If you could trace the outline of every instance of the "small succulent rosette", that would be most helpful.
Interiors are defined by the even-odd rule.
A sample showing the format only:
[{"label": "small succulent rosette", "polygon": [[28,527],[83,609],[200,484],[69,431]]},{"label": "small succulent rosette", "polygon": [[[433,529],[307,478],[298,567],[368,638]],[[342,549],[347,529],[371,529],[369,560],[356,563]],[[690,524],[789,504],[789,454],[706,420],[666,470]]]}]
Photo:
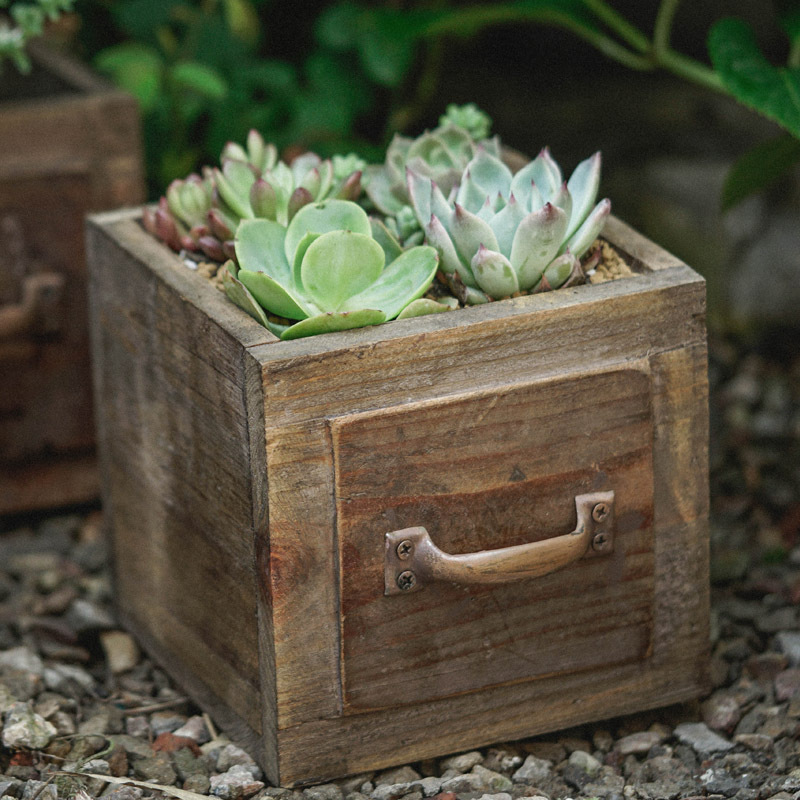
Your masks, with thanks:
[{"label": "small succulent rosette", "polygon": [[[415,246],[404,250],[381,223],[370,219],[363,209],[351,201],[333,199],[307,205],[296,213],[287,227],[274,220],[262,219],[243,220],[238,227],[235,244],[238,264],[230,260],[223,268],[222,281],[227,295],[244,310],[283,339],[288,339],[378,324],[388,320],[447,310],[447,306],[423,297],[438,270],[438,255],[431,246]],[[287,324],[278,323],[267,314],[287,319]]]},{"label": "small succulent rosette", "polygon": [[407,169],[408,192],[417,218],[425,233],[425,240],[439,252],[442,271],[455,295],[464,303],[477,304],[523,292],[546,291],[583,278],[580,261],[599,233],[610,212],[610,202],[607,198],[595,204],[600,178],[601,156],[597,153],[579,164],[568,181],[564,181],[559,167],[546,149],[514,175],[496,154],[480,147],[466,167],[455,189],[446,197],[435,180],[411,168]]},{"label": "small succulent rosette", "polygon": [[146,210],[143,220],[146,228],[176,251],[184,250],[202,254],[213,261],[222,262],[235,256],[233,238],[241,220],[261,219],[274,220],[285,227],[303,206],[329,198],[356,200],[362,192],[361,177],[366,163],[354,156],[323,159],[311,152],[300,155],[289,165],[278,159],[276,146],[266,143],[258,132],[250,131],[245,147],[229,142],[222,151],[220,168],[204,169],[202,176],[194,174],[172,182],[155,210]]},{"label": "small succulent rosette", "polygon": [[405,243],[418,243],[423,239],[420,227],[410,206],[411,201],[407,190],[406,171],[409,169],[436,182],[442,192],[449,193],[459,182],[465,167],[481,147],[497,156],[501,155],[499,138],[488,139],[491,122],[488,116],[473,104],[462,106],[450,105],[439,121],[439,126],[413,139],[397,134],[392,138],[383,164],[367,166],[365,174],[366,194],[377,211],[384,216],[388,227]]}]

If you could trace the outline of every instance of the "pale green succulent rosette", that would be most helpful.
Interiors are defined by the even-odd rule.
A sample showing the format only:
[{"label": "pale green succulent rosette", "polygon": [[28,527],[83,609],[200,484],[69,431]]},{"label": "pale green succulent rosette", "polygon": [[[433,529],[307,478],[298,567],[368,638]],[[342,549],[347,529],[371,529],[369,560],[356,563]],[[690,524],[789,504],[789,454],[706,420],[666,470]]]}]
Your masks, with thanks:
[{"label": "pale green succulent rosette", "polygon": [[599,152],[580,163],[565,183],[558,165],[546,149],[514,175],[495,154],[481,147],[466,167],[456,191],[448,199],[431,177],[409,169],[407,173],[408,191],[417,217],[424,230],[427,242],[436,248],[441,260],[441,268],[457,296],[465,303],[476,304],[522,292],[550,290],[582,278],[580,260],[600,232],[610,212],[610,200],[604,199],[595,205],[600,179],[601,158]]},{"label": "pale green succulent rosette", "polygon": [[[363,209],[351,201],[333,199],[304,206],[294,216],[288,227],[267,219],[244,220],[238,227],[235,243],[238,267],[230,261],[223,277],[223,285],[230,299],[283,339],[287,339],[378,324],[394,318],[418,302],[406,316],[448,309],[440,304],[435,308],[419,301],[430,285],[438,268],[438,257],[433,247],[417,246],[404,251],[388,230],[377,221],[371,221]],[[277,326],[265,315],[264,310],[274,315],[299,322],[286,326]]]},{"label": "pale green succulent rosette", "polygon": [[410,202],[406,181],[406,168],[411,170],[436,182],[440,189],[446,194],[458,183],[466,165],[475,155],[479,146],[499,157],[500,153],[499,140],[485,138],[479,142],[471,135],[470,130],[477,131],[487,136],[491,122],[487,115],[472,106],[449,106],[447,114],[441,118],[439,127],[413,139],[396,134],[388,147],[384,164],[367,167],[366,175],[366,192],[375,207],[385,216],[396,217]]}]

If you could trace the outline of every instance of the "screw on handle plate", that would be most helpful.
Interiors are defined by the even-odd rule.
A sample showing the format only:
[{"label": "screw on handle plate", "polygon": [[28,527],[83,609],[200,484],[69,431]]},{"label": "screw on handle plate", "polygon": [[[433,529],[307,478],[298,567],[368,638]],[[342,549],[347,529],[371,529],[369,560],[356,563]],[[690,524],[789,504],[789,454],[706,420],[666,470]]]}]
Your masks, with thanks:
[{"label": "screw on handle plate", "polygon": [[385,595],[406,594],[422,590],[433,581],[445,581],[463,585],[505,583],[546,575],[584,557],[606,556],[613,552],[614,526],[614,492],[598,492],[575,497],[577,522],[575,530],[564,535],[511,547],[459,555],[448,554],[437,547],[424,527],[407,528],[385,534]]}]

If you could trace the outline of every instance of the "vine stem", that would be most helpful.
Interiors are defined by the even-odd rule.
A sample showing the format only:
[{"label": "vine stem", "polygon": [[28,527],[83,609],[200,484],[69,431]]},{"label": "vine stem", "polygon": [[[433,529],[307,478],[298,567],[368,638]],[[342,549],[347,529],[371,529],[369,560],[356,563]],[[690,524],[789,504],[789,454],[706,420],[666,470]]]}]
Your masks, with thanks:
[{"label": "vine stem", "polygon": [[642,53],[647,53],[651,48],[648,38],[636,27],[603,0],[583,0],[585,6],[621,38],[632,47]]},{"label": "vine stem", "polygon": [[791,68],[800,67],[800,38],[797,38],[792,44],[786,65]]},{"label": "vine stem", "polygon": [[429,25],[425,33],[426,38],[435,38],[445,35],[470,35],[489,25],[511,22],[531,22],[549,24],[569,31],[590,44],[601,53],[625,66],[638,71],[648,71],[661,67],[677,76],[717,92],[727,93],[716,73],[706,65],[672,50],[669,45],[672,22],[680,0],[662,0],[657,16],[654,42],[650,42],[637,28],[629,23],[602,0],[584,0],[585,6],[618,35],[638,51],[633,51],[597,28],[583,23],[569,14],[550,9],[528,9],[523,7],[503,5],[480,5],[455,11]]},{"label": "vine stem", "polygon": [[669,47],[673,23],[676,12],[681,0],[662,0],[659,6],[654,24],[653,43],[652,53],[657,57],[662,54],[670,52]]}]

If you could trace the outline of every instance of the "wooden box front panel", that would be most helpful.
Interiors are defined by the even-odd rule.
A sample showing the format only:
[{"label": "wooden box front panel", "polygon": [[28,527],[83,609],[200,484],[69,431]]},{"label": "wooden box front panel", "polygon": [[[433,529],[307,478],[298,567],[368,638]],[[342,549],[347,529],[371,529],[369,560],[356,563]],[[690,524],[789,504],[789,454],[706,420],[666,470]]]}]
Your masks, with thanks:
[{"label": "wooden box front panel", "polygon": [[[510,683],[644,660],[651,648],[654,593],[653,494],[653,432],[650,379],[645,363],[642,369],[621,368],[518,385],[465,396],[340,417],[330,421],[335,462],[336,518],[340,566],[342,702],[344,714],[418,703]],[[567,534],[576,527],[575,495],[609,490],[616,492],[617,536],[613,554],[581,560],[544,577],[495,586],[435,583],[416,593],[384,597],[384,533],[408,527],[424,526],[439,549],[453,554],[509,547]]]}]

